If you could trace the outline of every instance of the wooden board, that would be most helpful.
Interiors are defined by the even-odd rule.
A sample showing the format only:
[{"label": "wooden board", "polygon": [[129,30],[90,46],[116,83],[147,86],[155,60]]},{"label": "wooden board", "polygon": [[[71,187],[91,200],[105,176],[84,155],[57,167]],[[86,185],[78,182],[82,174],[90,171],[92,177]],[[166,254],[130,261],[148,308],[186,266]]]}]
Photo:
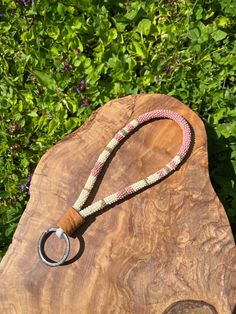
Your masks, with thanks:
[{"label": "wooden board", "polygon": [[[233,313],[236,297],[236,254],[234,240],[226,213],[211,184],[208,171],[207,139],[203,122],[193,111],[174,98],[158,94],[132,95],[111,101],[97,110],[81,127],[47,151],[40,161],[33,176],[30,190],[31,196],[8,251],[0,265],[1,282],[0,297],[0,313],[11,314],[78,313],[82,314],[101,313],[182,313]],[[37,241],[43,230],[54,225],[67,208],[71,206],[77,198],[92,168],[100,153],[116,132],[134,118],[145,112],[160,108],[173,110],[184,116],[192,126],[195,139],[191,154],[185,163],[171,175],[162,181],[126,200],[90,217],[71,242],[70,261],[64,266],[53,268],[46,267],[39,259],[37,253]],[[178,125],[170,120],[162,119],[150,122],[133,133],[113,155],[94,190],[89,201],[92,202],[119,190],[123,187],[151,174],[165,165],[179,150],[182,140],[182,132]],[[45,250],[53,257],[59,257],[64,247],[63,242],[52,235]]]}]

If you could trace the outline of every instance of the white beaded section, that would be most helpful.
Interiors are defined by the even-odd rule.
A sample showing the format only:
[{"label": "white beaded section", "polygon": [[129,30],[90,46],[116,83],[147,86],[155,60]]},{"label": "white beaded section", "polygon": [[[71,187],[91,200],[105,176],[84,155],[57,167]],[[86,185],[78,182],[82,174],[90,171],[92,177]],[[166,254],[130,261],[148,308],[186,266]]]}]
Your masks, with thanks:
[{"label": "white beaded section", "polygon": [[116,195],[116,193],[113,194],[108,196],[104,198],[105,203],[107,204],[111,204],[117,200]]},{"label": "white beaded section", "polygon": [[173,159],[173,161],[177,164],[179,164],[181,161],[181,157],[178,155],[176,155]]},{"label": "white beaded section", "polygon": [[102,208],[102,205],[104,201],[102,200],[100,200],[88,206],[84,209],[83,209],[79,212],[81,216],[85,218],[87,216],[92,214]]},{"label": "white beaded section", "polygon": [[89,177],[84,187],[84,188],[91,189],[95,183],[97,178],[93,176],[89,176]]},{"label": "white beaded section", "polygon": [[91,192],[85,189],[84,188],[81,192],[81,200],[86,200],[90,193]]},{"label": "white beaded section", "polygon": [[129,131],[126,125],[122,130],[123,130],[123,134],[125,134],[126,135]]},{"label": "white beaded section", "polygon": [[152,184],[156,182],[158,179],[159,181],[160,176],[156,173],[153,174],[147,177],[147,180],[148,184]]},{"label": "white beaded section", "polygon": [[77,210],[78,210],[83,206],[87,199],[90,193],[90,192],[87,191],[83,189],[79,197],[73,205],[72,207],[76,209]]},{"label": "white beaded section", "polygon": [[137,191],[146,186],[146,183],[143,179],[139,181],[131,185],[131,187],[135,190],[133,191]]},{"label": "white beaded section", "polygon": [[125,129],[121,129],[118,133],[119,136],[123,138],[125,137],[127,132],[123,131]]},{"label": "white beaded section", "polygon": [[112,149],[116,147],[116,145],[120,142],[118,141],[114,138],[108,143],[107,147]]},{"label": "white beaded section", "polygon": [[106,161],[110,154],[110,152],[106,150],[104,150],[99,156],[98,161],[101,162],[105,162]]},{"label": "white beaded section", "polygon": [[129,124],[133,126],[134,128],[138,126],[139,124],[139,122],[135,119],[133,120],[129,123]]},{"label": "white beaded section", "polygon": [[83,206],[87,199],[90,193],[90,191],[86,191],[85,189],[87,189],[91,190],[95,183],[97,178],[92,176],[89,176],[87,181],[84,187],[84,188],[76,201],[73,205],[72,207],[78,210]]}]

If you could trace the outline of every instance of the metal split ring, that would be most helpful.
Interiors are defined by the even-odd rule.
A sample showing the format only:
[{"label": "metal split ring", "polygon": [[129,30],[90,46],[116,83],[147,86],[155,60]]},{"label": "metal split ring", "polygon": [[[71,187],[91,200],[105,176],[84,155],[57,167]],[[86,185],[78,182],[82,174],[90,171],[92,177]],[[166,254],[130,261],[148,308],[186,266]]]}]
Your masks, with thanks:
[{"label": "metal split ring", "polygon": [[50,260],[49,259],[46,255],[44,250],[44,246],[45,242],[51,233],[56,232],[58,228],[56,227],[52,227],[50,228],[49,228],[43,232],[38,241],[38,252],[39,256],[43,263],[47,265],[52,267],[61,265],[65,262],[68,257],[70,249],[70,244],[68,236],[64,231],[62,234],[62,238],[65,240],[66,246],[65,252],[63,256],[58,262]]}]

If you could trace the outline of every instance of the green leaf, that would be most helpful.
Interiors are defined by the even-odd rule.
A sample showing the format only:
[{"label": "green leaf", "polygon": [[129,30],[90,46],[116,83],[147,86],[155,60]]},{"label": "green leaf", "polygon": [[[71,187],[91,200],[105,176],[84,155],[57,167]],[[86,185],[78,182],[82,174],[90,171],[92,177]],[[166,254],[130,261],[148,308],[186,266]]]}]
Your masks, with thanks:
[{"label": "green leaf", "polygon": [[199,38],[200,34],[200,32],[198,28],[194,28],[190,30],[189,29],[188,36],[188,37],[194,41],[195,41]]},{"label": "green leaf", "polygon": [[57,39],[60,34],[60,30],[58,26],[52,26],[47,28],[47,32],[48,36],[49,36],[55,40]]},{"label": "green leaf", "polygon": [[78,107],[78,106],[75,102],[71,101],[67,102],[65,99],[63,102],[68,110],[69,112],[74,113],[77,111]]},{"label": "green leaf", "polygon": [[13,82],[11,77],[10,79],[10,77],[5,75],[4,78],[4,79],[7,83],[8,84],[14,87],[14,83]]},{"label": "green leaf", "polygon": [[57,56],[58,56],[59,53],[57,48],[54,46],[52,46],[51,49],[52,55]]},{"label": "green leaf", "polygon": [[82,22],[80,18],[79,17],[73,20],[73,24],[71,28],[73,29],[71,30],[77,30],[81,29],[82,26]]},{"label": "green leaf", "polygon": [[10,224],[10,225],[5,231],[5,236],[7,237],[13,233],[17,225],[18,224],[12,223],[14,224]]},{"label": "green leaf", "polygon": [[34,109],[34,110],[27,114],[28,116],[33,117],[38,117],[37,110],[38,109]]},{"label": "green leaf", "polygon": [[58,126],[59,124],[57,120],[56,119],[52,119],[49,123],[48,128],[48,134],[52,135]]},{"label": "green leaf", "polygon": [[59,15],[64,16],[65,8],[65,7],[62,3],[58,3],[57,7],[57,11]]},{"label": "green leaf", "polygon": [[227,33],[223,31],[219,30],[217,30],[211,34],[212,38],[216,41],[219,41],[224,39],[227,35]]},{"label": "green leaf", "polygon": [[14,115],[15,121],[20,121],[22,117],[22,116],[19,112]]},{"label": "green leaf", "polygon": [[24,111],[23,110],[23,104],[22,100],[20,100],[18,106],[19,113],[20,112]]},{"label": "green leaf", "polygon": [[151,27],[151,21],[148,19],[144,19],[140,21],[137,27],[137,32],[138,32],[144,35],[149,35]]},{"label": "green leaf", "polygon": [[127,25],[127,23],[116,23],[116,28],[118,32],[123,32],[125,29]]},{"label": "green leaf", "polygon": [[202,43],[208,41],[209,39],[210,28],[209,25],[206,25],[200,21],[199,20],[197,27],[198,25],[199,32],[200,30],[200,35],[198,39],[198,43]]},{"label": "green leaf", "polygon": [[190,47],[190,51],[197,53],[199,53],[201,50],[201,45],[199,44],[194,44]]},{"label": "green leaf", "polygon": [[56,91],[55,90],[56,86],[56,82],[52,77],[45,73],[35,70],[34,73],[35,75],[38,79],[41,84],[50,90]]},{"label": "green leaf", "polygon": [[196,20],[198,20],[202,19],[202,15],[203,9],[201,6],[199,7],[198,8],[195,15],[196,16]]},{"label": "green leaf", "polygon": [[137,55],[138,55],[143,58],[145,58],[145,55],[140,44],[138,42],[134,41],[133,44],[135,48]]},{"label": "green leaf", "polygon": [[7,33],[11,28],[12,27],[10,23],[9,24],[6,22],[0,22],[0,33]]},{"label": "green leaf", "polygon": [[37,121],[36,127],[35,131],[39,129],[43,129],[46,124],[47,124],[48,120],[47,116],[46,115],[42,115]]},{"label": "green leaf", "polygon": [[117,33],[116,29],[112,28],[114,29],[110,29],[109,31],[108,38],[108,43],[112,42],[113,40],[117,38]]},{"label": "green leaf", "polygon": [[26,13],[26,17],[27,16],[37,15],[39,13],[33,9],[29,9]]},{"label": "green leaf", "polygon": [[217,26],[225,28],[223,27],[226,27],[230,22],[230,21],[227,17],[223,16],[220,17],[216,20]]},{"label": "green leaf", "polygon": [[224,117],[228,110],[226,109],[228,108],[221,108],[214,114],[213,119],[214,122],[212,123],[216,125],[219,123],[220,119],[222,119]]},{"label": "green leaf", "polygon": [[124,15],[125,18],[129,20],[133,20],[136,16],[139,10],[139,8],[137,7],[132,9]]},{"label": "green leaf", "polygon": [[73,128],[78,127],[79,122],[79,118],[75,117],[72,117],[70,118],[65,122],[65,126],[67,131],[72,131]]},{"label": "green leaf", "polygon": [[21,159],[21,163],[20,161],[21,166],[26,168],[29,164],[30,162],[25,158]]}]

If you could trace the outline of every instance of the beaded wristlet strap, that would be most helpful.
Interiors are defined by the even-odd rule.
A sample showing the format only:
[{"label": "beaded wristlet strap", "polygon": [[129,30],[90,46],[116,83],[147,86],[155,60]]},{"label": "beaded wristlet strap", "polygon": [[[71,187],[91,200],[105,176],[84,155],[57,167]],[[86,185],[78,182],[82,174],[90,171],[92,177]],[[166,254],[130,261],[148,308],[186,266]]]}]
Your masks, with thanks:
[{"label": "beaded wristlet strap", "polygon": [[[130,122],[119,131],[118,131],[99,156],[86,182],[84,187],[75,203],[70,207],[59,221],[58,224],[58,228],[50,228],[43,233],[39,239],[38,250],[40,257],[44,263],[50,266],[57,266],[63,264],[67,258],[69,253],[69,241],[67,235],[72,235],[85,221],[85,217],[86,217],[102,209],[106,206],[114,203],[144,188],[157,182],[173,171],[174,171],[184,158],[189,150],[191,142],[191,133],[189,125],[185,119],[179,114],[170,110],[161,109],[148,112],[145,113]],[[104,165],[114,149],[125,137],[137,127],[150,120],[158,118],[165,118],[173,120],[180,126],[183,132],[183,137],[182,144],[179,151],[173,159],[161,169],[152,174],[147,177],[127,186],[121,190],[106,197],[84,208],[83,207]],[[58,262],[50,262],[45,256],[43,249],[46,235],[52,232],[56,232],[57,236],[65,239],[67,246],[66,251],[62,259]]]}]

